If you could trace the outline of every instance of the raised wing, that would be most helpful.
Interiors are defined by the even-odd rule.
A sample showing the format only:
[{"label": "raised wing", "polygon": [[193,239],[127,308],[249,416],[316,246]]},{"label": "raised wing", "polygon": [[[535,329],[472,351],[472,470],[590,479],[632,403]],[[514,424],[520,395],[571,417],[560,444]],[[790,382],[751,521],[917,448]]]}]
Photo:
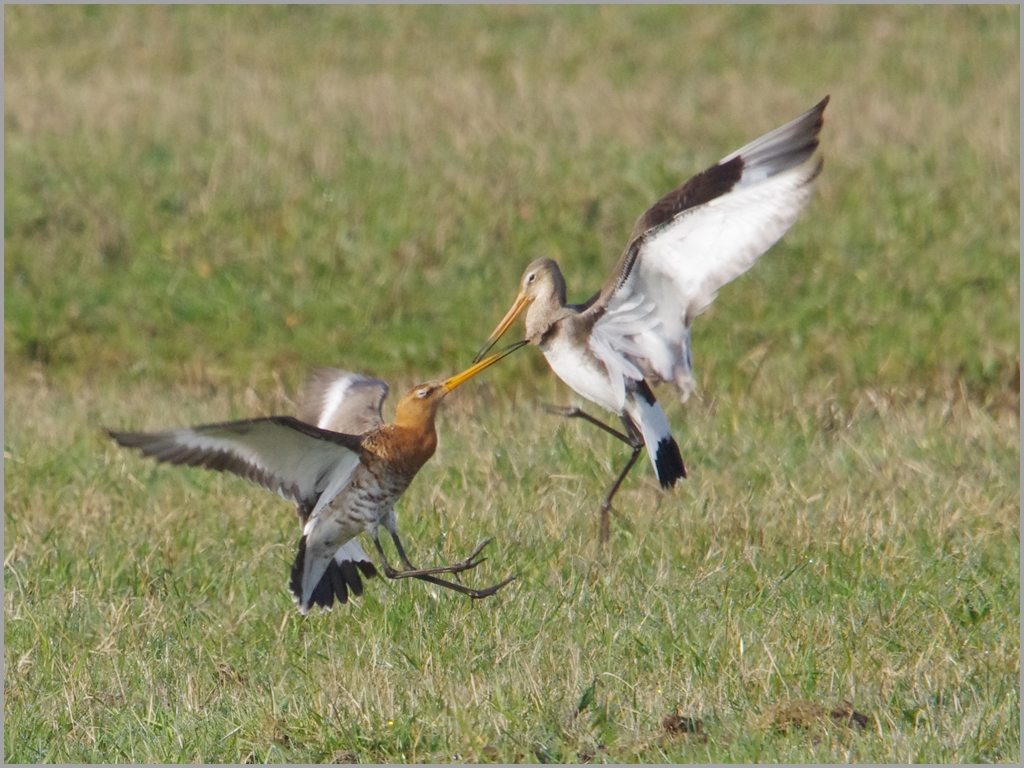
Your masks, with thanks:
[{"label": "raised wing", "polygon": [[[690,357],[689,323],[712,303],[720,288],[743,273],[789,229],[810,198],[823,162],[815,154],[828,96],[804,115],[746,145],[663,197],[639,219],[625,253],[590,311],[604,313],[594,326],[599,337],[605,328],[636,329],[629,339],[608,333],[605,341],[633,359],[648,376],[674,382],[685,400],[694,385]],[[618,313],[628,314],[628,322],[614,320]]]},{"label": "raised wing", "polygon": [[360,435],[382,424],[381,406],[390,389],[384,381],[354,373],[326,367],[312,369],[299,403],[299,418],[305,422],[326,430],[355,435]]},{"label": "raised wing", "polygon": [[110,436],[123,446],[140,449],[143,454],[171,464],[203,467],[214,470],[230,472],[251,481],[296,503],[300,518],[304,524],[324,493],[329,488],[334,496],[346,485],[359,461],[360,437],[324,430],[290,417],[282,416],[177,429],[151,433],[109,431]]}]

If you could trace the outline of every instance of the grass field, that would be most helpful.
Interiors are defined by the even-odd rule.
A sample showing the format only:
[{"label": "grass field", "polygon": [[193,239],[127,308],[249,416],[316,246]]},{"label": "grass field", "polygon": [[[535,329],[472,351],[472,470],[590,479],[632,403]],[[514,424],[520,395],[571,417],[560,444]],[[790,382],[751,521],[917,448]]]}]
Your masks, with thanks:
[{"label": "grass field", "polygon": [[[4,11],[4,757],[7,762],[572,761],[1018,762],[1020,758],[1019,11],[1016,7],[260,8],[7,6]],[[627,452],[610,438],[543,413],[540,402],[578,403],[532,348],[518,353],[449,397],[439,420],[440,448],[399,504],[409,555],[424,565],[455,559],[490,535],[489,561],[466,578],[475,585],[520,575],[500,596],[476,603],[420,583],[374,582],[346,608],[300,617],[285,587],[299,532],[290,505],[234,477],[155,465],[111,444],[102,428],[152,429],[292,411],[307,366],[331,365],[387,378],[395,392],[463,368],[511,300],[523,267],[538,255],[557,257],[577,301],[602,284],[638,215],[664,192],[744,143],[805,111],[828,92],[823,173],[813,202],[790,233],[693,325],[699,392],[683,407],[668,387],[659,390],[691,476],[673,493],[660,492],[645,459],[618,494],[609,547],[597,545],[597,504]]]}]

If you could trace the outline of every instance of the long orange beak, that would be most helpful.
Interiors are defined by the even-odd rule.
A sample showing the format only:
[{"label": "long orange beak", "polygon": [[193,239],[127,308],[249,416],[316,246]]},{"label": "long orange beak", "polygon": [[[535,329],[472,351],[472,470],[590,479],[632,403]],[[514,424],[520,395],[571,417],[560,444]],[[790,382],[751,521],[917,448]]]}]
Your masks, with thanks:
[{"label": "long orange beak", "polygon": [[508,329],[529,303],[530,299],[522,293],[520,293],[504,317],[490,335],[488,339],[478,352],[474,358],[474,362],[478,361],[492,348],[495,343]]},{"label": "long orange beak", "polygon": [[442,385],[446,392],[450,392],[463,383],[500,360],[504,357],[528,343],[524,340],[510,346],[476,363],[462,372],[446,380]]}]

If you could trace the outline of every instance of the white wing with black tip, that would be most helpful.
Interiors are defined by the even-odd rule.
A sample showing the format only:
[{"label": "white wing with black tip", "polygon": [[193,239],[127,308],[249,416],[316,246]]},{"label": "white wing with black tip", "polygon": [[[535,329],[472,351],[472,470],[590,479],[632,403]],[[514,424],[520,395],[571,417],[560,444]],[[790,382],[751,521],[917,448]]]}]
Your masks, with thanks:
[{"label": "white wing with black tip", "polygon": [[359,461],[360,437],[320,429],[291,417],[271,417],[147,433],[110,431],[110,436],[123,446],[138,449],[145,455],[170,464],[202,467],[218,471],[230,472],[251,481],[296,503],[304,523],[317,505],[325,491],[331,490],[333,498],[348,482]]},{"label": "white wing with black tip", "polygon": [[354,435],[360,435],[383,424],[381,408],[389,390],[384,381],[359,374],[332,368],[323,367],[312,370],[299,401],[299,419],[323,429]]},{"label": "white wing with black tip", "polygon": [[630,244],[591,311],[605,313],[596,321],[593,332],[601,337],[603,328],[617,329],[596,343],[608,345],[637,363],[649,377],[675,383],[684,401],[693,387],[689,326],[714,300],[719,289],[749,269],[791,227],[810,198],[823,162],[815,153],[827,98],[802,116],[748,144],[663,197],[638,220]]}]

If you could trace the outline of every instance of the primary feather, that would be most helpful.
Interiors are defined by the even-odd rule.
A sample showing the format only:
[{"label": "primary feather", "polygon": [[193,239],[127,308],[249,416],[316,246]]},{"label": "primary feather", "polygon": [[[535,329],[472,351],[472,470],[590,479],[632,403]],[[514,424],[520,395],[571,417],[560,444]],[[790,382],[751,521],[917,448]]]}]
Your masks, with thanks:
[{"label": "primary feather", "polygon": [[[748,270],[791,227],[810,198],[823,161],[815,155],[827,97],[804,115],[746,145],[663,197],[639,219],[622,259],[587,311],[605,314],[596,321],[594,346],[610,347],[640,366],[648,377],[675,383],[684,402],[694,387],[689,330],[693,319],[710,306],[720,288]],[[626,316],[624,334],[619,316]]]}]

